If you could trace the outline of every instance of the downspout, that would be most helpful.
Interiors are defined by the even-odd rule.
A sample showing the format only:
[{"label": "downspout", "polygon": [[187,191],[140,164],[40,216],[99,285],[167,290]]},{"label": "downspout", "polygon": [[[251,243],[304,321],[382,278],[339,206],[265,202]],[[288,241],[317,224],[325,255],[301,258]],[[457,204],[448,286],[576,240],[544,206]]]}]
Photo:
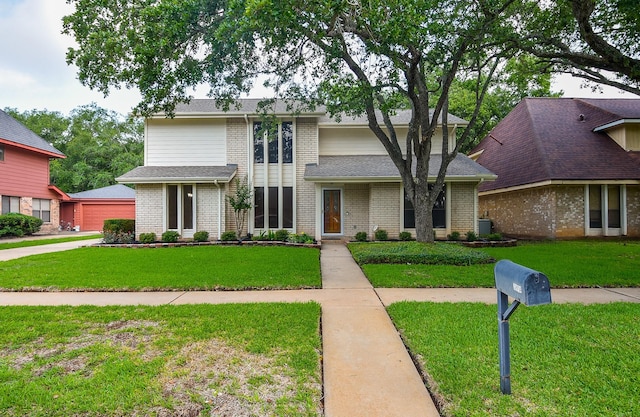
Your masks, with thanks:
[{"label": "downspout", "polygon": [[221,227],[222,209],[221,188],[219,184],[217,179],[214,180],[214,185],[217,187],[218,191],[218,217],[217,222],[218,240],[222,239],[221,238]]},{"label": "downspout", "polygon": [[[248,114],[244,113],[244,118],[246,126],[247,148],[247,185],[250,191],[254,189],[252,184],[253,178],[253,166],[252,162],[253,158],[252,153],[253,146],[252,135],[252,131],[250,123],[248,118]],[[247,228],[247,234],[252,233],[253,227],[254,209],[252,208],[249,212],[248,218],[246,222]]]}]

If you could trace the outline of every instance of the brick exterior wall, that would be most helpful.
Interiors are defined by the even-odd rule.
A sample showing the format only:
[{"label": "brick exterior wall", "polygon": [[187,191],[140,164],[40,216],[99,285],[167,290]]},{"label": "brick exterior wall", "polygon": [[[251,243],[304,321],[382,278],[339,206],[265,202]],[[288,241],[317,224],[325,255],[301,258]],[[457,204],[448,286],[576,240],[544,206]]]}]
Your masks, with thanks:
[{"label": "brick exterior wall", "polygon": [[630,237],[640,238],[640,185],[627,185],[627,235]]},{"label": "brick exterior wall", "polygon": [[[221,233],[218,229],[218,210],[219,198],[218,193],[221,192],[224,194],[223,187],[218,188],[215,184],[197,184],[196,189],[196,222],[196,231],[208,231],[210,240],[216,240],[220,238]],[[225,227],[225,214],[223,209],[221,221],[221,226]],[[224,203],[224,199],[221,201]]]},{"label": "brick exterior wall", "polygon": [[383,229],[387,231],[389,238],[393,239],[398,238],[400,231],[400,207],[401,189],[398,183],[377,183],[371,184],[369,206],[369,233],[373,233],[373,227],[377,225],[379,229]]},{"label": "brick exterior wall", "polygon": [[450,216],[451,217],[450,224],[451,231],[458,231],[463,237],[466,232],[475,230],[474,220],[476,184],[472,183],[450,183],[446,185],[450,188],[451,209]]},{"label": "brick exterior wall", "polygon": [[370,199],[369,184],[351,184],[345,186],[343,190],[344,207],[343,222],[343,232],[345,237],[354,238],[356,233],[361,232],[366,232],[369,239],[372,239],[373,235],[369,221],[370,214],[369,207],[369,203]]},{"label": "brick exterior wall", "polygon": [[155,233],[159,239],[164,231],[163,218],[162,184],[136,184],[136,238],[139,238],[141,233]]},{"label": "brick exterior wall", "polygon": [[[237,172],[235,177],[232,181],[226,188],[227,195],[235,195],[236,191],[236,179],[243,181],[247,178],[248,172],[247,125],[245,120],[240,118],[227,119],[227,164],[238,164]],[[226,200],[226,196],[223,199],[224,207],[226,208],[224,216],[225,220],[221,234],[225,231],[236,231],[235,215],[233,210]],[[247,232],[248,220],[246,221],[242,233],[244,236]],[[251,213],[247,213],[247,220],[250,214]]]},{"label": "brick exterior wall", "polygon": [[585,222],[584,203],[585,205],[584,190],[584,186],[579,185],[575,186],[558,186],[552,187],[556,194],[555,203],[555,238],[566,238],[583,237],[585,233],[584,228]]},{"label": "brick exterior wall", "polygon": [[304,232],[311,236],[320,239],[321,230],[316,230],[316,199],[315,184],[304,180],[304,173],[307,164],[318,162],[318,134],[317,123],[314,118],[298,118],[296,121],[295,153],[296,171],[296,232],[300,233]]}]

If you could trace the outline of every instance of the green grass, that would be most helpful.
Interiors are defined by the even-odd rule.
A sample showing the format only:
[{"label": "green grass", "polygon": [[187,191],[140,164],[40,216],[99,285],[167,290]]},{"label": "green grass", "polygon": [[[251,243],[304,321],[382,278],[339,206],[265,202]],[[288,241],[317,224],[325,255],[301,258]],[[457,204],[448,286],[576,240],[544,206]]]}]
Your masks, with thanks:
[{"label": "green grass", "polygon": [[[556,288],[571,287],[640,287],[640,241],[623,241],[581,240],[578,241],[534,242],[520,242],[517,247],[492,248],[479,249],[496,260],[507,259],[544,273],[549,279],[552,287]],[[361,267],[374,286],[380,287],[494,287],[493,264],[462,266],[436,265],[416,265],[366,264]]]},{"label": "green grass", "polygon": [[68,242],[73,241],[78,241],[94,239],[100,238],[103,236],[100,234],[91,235],[75,236],[61,238],[41,239],[26,240],[15,242],[10,242],[2,243],[1,244],[2,240],[0,240],[0,250],[28,247],[45,245]]},{"label": "green grass", "polygon": [[510,319],[512,395],[501,395],[500,390],[496,306],[466,303],[450,304],[416,303],[405,302],[391,305],[389,311],[412,353],[420,358],[426,372],[435,383],[431,387],[442,402],[443,416],[639,416],[638,388],[640,384],[640,328],[637,323],[640,312],[640,304],[622,303],[598,305],[551,305],[536,307],[520,307]]},{"label": "green grass", "polygon": [[136,415],[209,415],[213,409],[228,411],[226,415],[303,416],[320,416],[321,382],[319,359],[320,342],[319,331],[320,306],[315,303],[302,304],[263,304],[136,307],[0,307],[4,330],[0,334],[0,414],[4,416]]},{"label": "green grass", "polygon": [[275,246],[237,246],[213,245],[198,247],[147,248],[134,249],[130,248],[92,247],[26,257],[0,263],[0,288],[15,290],[79,290],[83,289],[132,291],[137,290],[204,290],[227,289],[285,289],[321,287],[319,250],[314,248]]}]

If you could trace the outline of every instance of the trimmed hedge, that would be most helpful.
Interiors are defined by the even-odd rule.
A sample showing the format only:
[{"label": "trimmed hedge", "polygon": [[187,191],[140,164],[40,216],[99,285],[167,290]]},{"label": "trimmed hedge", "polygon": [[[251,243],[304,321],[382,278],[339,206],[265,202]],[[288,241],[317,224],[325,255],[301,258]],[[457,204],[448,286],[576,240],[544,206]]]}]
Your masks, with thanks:
[{"label": "trimmed hedge", "polygon": [[105,219],[103,223],[103,236],[104,243],[133,243],[135,240],[135,220],[131,219]]},{"label": "trimmed hedge", "polygon": [[40,219],[32,216],[16,213],[9,213],[4,215],[0,215],[0,237],[5,236],[13,236],[20,237],[26,235],[30,235],[39,231],[43,221]]}]

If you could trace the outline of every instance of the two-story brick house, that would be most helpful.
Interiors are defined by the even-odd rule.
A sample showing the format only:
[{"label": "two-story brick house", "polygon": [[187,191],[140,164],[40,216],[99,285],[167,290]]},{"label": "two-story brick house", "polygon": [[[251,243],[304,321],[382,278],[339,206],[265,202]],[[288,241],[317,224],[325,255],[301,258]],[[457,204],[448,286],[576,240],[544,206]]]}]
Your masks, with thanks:
[{"label": "two-story brick house", "polygon": [[[246,232],[254,234],[270,230],[286,229],[295,233],[306,233],[318,239],[349,238],[362,231],[372,236],[375,229],[386,229],[391,239],[406,229],[415,235],[412,205],[405,199],[400,176],[385,150],[368,128],[366,120],[343,117],[340,122],[330,119],[324,110],[293,114],[281,103],[276,104],[273,113],[277,120],[276,127],[266,129],[256,107],[259,100],[249,99],[239,101],[239,107],[224,111],[216,108],[214,101],[205,99],[178,106],[174,118],[152,117],[145,121],[145,164],[117,178],[118,182],[136,184],[136,234],[153,232],[159,235],[167,230],[176,230],[184,237],[190,237],[195,231],[206,230],[214,240],[227,230],[235,230],[233,213],[226,198],[235,192],[235,179],[247,179],[253,193],[253,201]],[[448,168],[445,189],[434,212],[437,236],[442,238],[452,231],[477,231],[477,188],[480,181],[495,179],[493,174],[463,155],[459,155]],[[408,127],[408,113],[400,112],[393,118],[399,135],[405,134]],[[434,146],[431,166],[434,180],[439,164],[438,146]],[[449,115],[449,124],[463,126],[466,121]],[[451,129],[453,146],[455,129]]]},{"label": "two-story brick house", "polygon": [[43,220],[41,231],[45,233],[58,231],[60,201],[67,196],[62,191],[50,183],[49,161],[54,158],[64,158],[65,155],[5,112],[0,109],[0,186],[1,214],[12,213],[20,213],[37,217]]}]

